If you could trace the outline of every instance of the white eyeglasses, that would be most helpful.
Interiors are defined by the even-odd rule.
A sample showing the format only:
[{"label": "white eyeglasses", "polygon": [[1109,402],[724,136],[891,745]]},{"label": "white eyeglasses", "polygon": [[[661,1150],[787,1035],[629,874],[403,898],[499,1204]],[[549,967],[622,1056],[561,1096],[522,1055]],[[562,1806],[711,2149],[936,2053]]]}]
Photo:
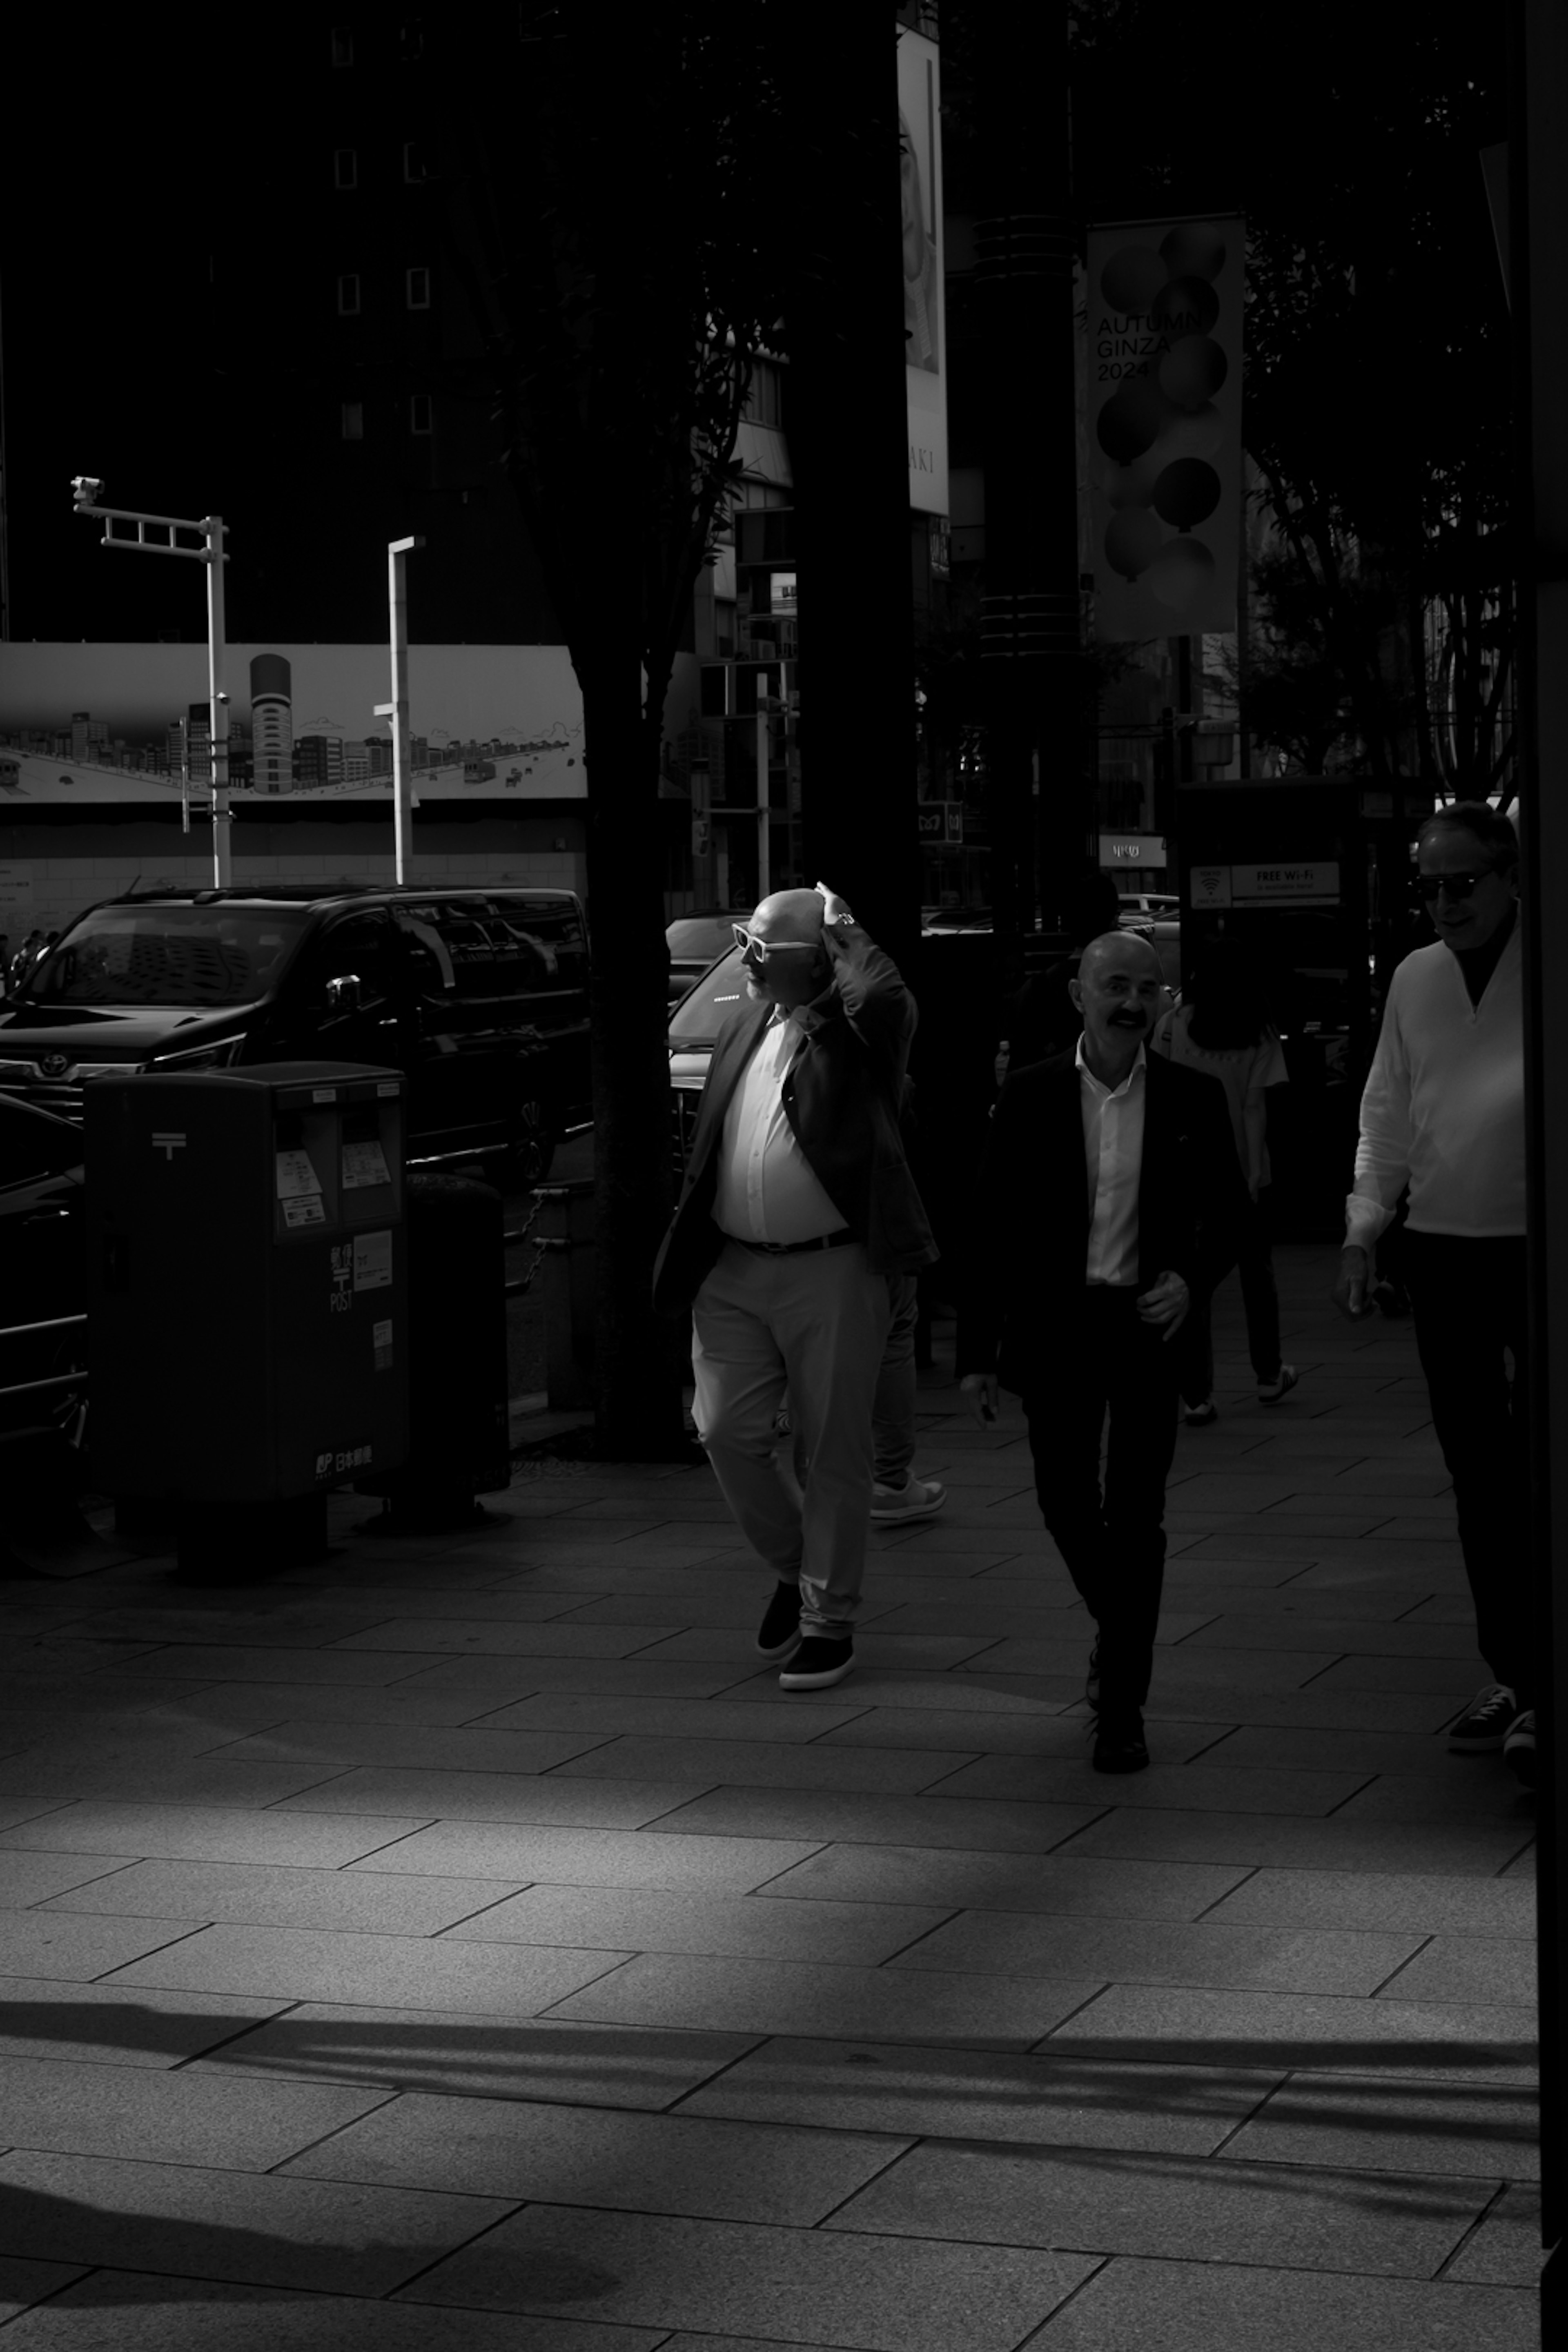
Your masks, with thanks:
[{"label": "white eyeglasses", "polygon": [[735,942],[745,957],[755,956],[765,961],[768,956],[781,952],[816,952],[817,942],[809,941],[769,940],[753,934],[745,924],[736,922],[731,927]]}]

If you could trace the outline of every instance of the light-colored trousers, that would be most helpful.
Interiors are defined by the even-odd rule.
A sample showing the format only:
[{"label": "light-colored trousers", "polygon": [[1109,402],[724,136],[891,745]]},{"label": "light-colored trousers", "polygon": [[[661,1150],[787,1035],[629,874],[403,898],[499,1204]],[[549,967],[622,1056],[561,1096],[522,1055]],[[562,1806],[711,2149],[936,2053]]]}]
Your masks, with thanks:
[{"label": "light-colored trousers", "polygon": [[[864,1245],[771,1257],[728,1241],[693,1302],[694,1420],[723,1494],[747,1541],[782,1580],[799,1578],[803,1632],[841,1636],[851,1628],[859,1604],[873,1475],[872,1406],[891,1312],[888,1277],[869,1271]],[[774,1424],[787,1389],[792,1417],[810,1456],[804,1494]]]}]

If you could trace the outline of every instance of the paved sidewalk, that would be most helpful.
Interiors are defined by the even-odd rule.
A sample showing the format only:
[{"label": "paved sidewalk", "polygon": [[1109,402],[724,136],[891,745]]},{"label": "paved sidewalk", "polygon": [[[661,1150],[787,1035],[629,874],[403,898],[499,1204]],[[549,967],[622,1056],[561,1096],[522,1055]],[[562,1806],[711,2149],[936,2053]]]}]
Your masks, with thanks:
[{"label": "paved sidewalk", "polygon": [[1252,1398],[1232,1286],[1218,1318],[1220,1421],[1180,1440],[1149,1773],[1117,1781],[1089,1769],[1081,1696],[1087,1623],[1036,1512],[1016,1410],[983,1435],[931,1375],[920,1465],[951,1488],[942,1518],[877,1540],[858,1675],[826,1694],[786,1696],[752,1652],[768,1580],[740,1549],[708,1472],[534,1464],[505,1499],[510,1523],[461,1540],[381,1542],[353,1532],[372,1507],[343,1497],[331,1561],[243,1591],[182,1590],[156,1559],[67,1584],[11,1584],[1,1756],[0,2352],[753,2352],[809,2346],[846,2352],[1508,2352],[1536,2344],[1531,1805],[1498,1759],[1451,1759],[1439,1732],[1479,1682],[1453,1522],[1407,1324],[1341,1325],[1324,1306],[1331,1252],[1279,1253],[1295,1394],[1273,1410]]}]

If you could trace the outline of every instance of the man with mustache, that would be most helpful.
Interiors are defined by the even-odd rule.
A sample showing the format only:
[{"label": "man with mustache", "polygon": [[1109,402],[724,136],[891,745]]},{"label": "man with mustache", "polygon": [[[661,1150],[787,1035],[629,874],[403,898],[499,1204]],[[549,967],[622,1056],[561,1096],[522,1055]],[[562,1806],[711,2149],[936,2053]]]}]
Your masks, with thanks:
[{"label": "man with mustache", "polygon": [[[917,1008],[899,972],[835,891],[824,885],[772,893],[737,930],[751,1000],[725,1024],[712,1055],[679,1206],[655,1269],[655,1306],[692,1312],[696,1423],[721,1486],[744,1537],[778,1579],[755,1645],[788,1691],[828,1688],[850,1674],[874,1485],[873,1402],[889,1332],[896,1278],[934,1260],[937,1248],[906,1161],[899,1118]],[[808,1465],[803,1490],[781,1457],[775,1421],[785,1392]]]},{"label": "man with mustache", "polygon": [[[1246,1198],[1223,1090],[1215,1079],[1144,1051],[1162,1005],[1163,971],[1151,943],[1120,930],[1090,940],[1070,990],[1085,1026],[1076,1047],[1008,1076],[995,1108],[975,1222],[977,1255],[957,1337],[961,1386],[981,1424],[994,1420],[999,1386],[1021,1394],[1043,1518],[1097,1627],[1086,1692],[1094,1720],[1093,1767],[1104,1772],[1133,1772],[1150,1762],[1143,1725],[1163,1583],[1164,1491],[1177,1433],[1176,1337],[1194,1290],[1216,1284],[1232,1262]],[[1100,1449],[1109,1418],[1103,1488]]]}]

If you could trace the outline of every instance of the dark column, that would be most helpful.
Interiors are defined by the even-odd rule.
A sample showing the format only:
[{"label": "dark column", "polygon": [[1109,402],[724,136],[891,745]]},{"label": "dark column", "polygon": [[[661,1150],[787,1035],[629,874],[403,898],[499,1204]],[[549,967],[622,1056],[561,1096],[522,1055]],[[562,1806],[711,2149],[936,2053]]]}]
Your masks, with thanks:
[{"label": "dark column", "polygon": [[1521,549],[1519,707],[1521,739],[1526,1029],[1530,1097],[1530,1202],[1532,1539],[1539,1654],[1546,1663],[1539,1707],[1539,1951],[1542,2054],[1542,2242],[1551,2252],[1542,2281],[1542,2342],[1558,2340],[1568,2319],[1563,2231],[1568,2211],[1568,1879],[1561,1846],[1568,1825],[1568,1749],[1561,1718],[1568,1675],[1568,1507],[1555,1488],[1552,1466],[1568,1453],[1568,963],[1550,951],[1557,874],[1568,851],[1568,429],[1561,391],[1568,377],[1568,320],[1558,278],[1568,227],[1568,165],[1557,117],[1568,79],[1568,20],[1558,0],[1514,0],[1510,21],[1510,282],[1515,356],[1518,545]]},{"label": "dark column", "polygon": [[998,927],[1004,935],[1031,928],[1037,908],[1046,929],[1058,928],[1071,887],[1089,863],[1093,816],[1079,614],[1076,425],[1066,16],[1059,8],[988,9],[974,30],[978,114],[986,130],[975,269],[984,374],[986,554],[981,622]]},{"label": "dark column", "polygon": [[910,956],[918,933],[920,883],[896,46],[893,15],[850,7],[835,18],[831,61],[791,23],[780,36],[800,60],[802,147],[795,191],[800,289],[790,328],[786,425],[795,486],[799,579],[799,737],[805,878],[833,884],[896,959]]}]

